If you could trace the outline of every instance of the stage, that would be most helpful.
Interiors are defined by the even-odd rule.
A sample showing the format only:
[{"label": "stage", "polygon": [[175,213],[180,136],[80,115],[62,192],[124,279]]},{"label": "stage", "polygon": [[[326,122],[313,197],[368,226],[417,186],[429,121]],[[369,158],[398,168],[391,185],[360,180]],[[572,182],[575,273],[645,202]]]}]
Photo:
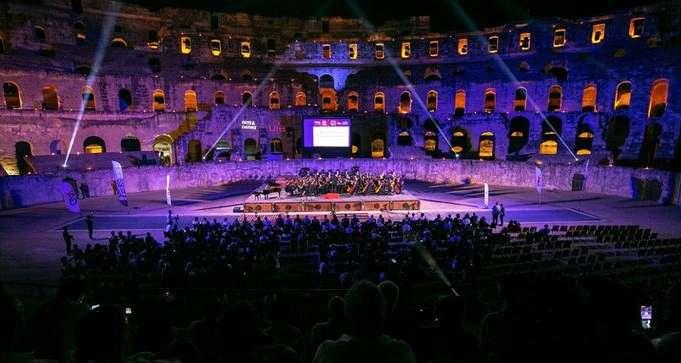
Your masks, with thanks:
[{"label": "stage", "polygon": [[353,195],[330,193],[320,196],[301,197],[288,195],[282,189],[280,198],[276,193],[270,194],[268,198],[250,195],[243,204],[244,213],[276,213],[323,212],[335,212],[339,213],[348,212],[394,210],[420,210],[420,200],[404,189],[401,194],[379,195]]}]

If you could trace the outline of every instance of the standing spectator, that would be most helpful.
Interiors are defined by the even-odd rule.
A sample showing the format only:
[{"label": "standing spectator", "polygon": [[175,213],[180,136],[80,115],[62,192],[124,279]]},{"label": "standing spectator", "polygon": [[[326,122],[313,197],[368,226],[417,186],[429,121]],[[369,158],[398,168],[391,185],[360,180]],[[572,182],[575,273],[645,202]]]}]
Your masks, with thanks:
[{"label": "standing spectator", "polygon": [[498,202],[493,206],[492,211],[492,227],[495,228],[498,223],[500,211],[499,203]]},{"label": "standing spectator", "polygon": [[327,341],[321,344],[312,362],[318,363],[347,362],[375,362],[412,363],[416,362],[415,358],[410,346],[406,343],[392,338],[382,333],[386,307],[384,297],[376,285],[366,280],[356,283],[346,294],[345,314],[349,324],[349,334],[345,334],[335,341]]},{"label": "standing spectator", "polygon": [[80,188],[82,199],[85,199],[90,197],[89,188],[87,184],[83,182],[83,183],[80,184]]},{"label": "standing spectator", "polygon": [[66,255],[70,255],[72,251],[73,240],[74,240],[73,236],[69,233],[68,228],[67,226],[64,226],[62,235],[66,246]]},{"label": "standing spectator", "polygon": [[503,204],[504,203],[502,203],[499,208],[499,218],[500,226],[503,226],[504,224],[505,208]]},{"label": "standing spectator", "polygon": [[89,239],[93,240],[94,239],[93,236],[94,225],[93,214],[91,211],[86,217],[86,224],[88,232]]}]

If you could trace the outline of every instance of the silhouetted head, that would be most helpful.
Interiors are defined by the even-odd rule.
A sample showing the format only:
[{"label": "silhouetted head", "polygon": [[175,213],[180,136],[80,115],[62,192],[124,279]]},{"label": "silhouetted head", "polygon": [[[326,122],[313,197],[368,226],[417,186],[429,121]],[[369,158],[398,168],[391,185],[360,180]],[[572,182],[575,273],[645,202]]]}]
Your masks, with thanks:
[{"label": "silhouetted head", "polygon": [[341,320],[344,318],[344,314],[345,302],[342,297],[337,296],[333,296],[328,302],[327,307],[330,320],[331,319]]},{"label": "silhouetted head", "polygon": [[396,308],[398,303],[399,297],[399,288],[397,284],[389,280],[387,280],[380,283],[378,287],[383,295],[385,300],[386,306],[386,310],[387,314],[391,314]]},{"label": "silhouetted head", "polygon": [[350,326],[350,331],[353,336],[360,337],[372,337],[380,335],[382,332],[385,315],[385,301],[383,295],[376,285],[369,281],[364,280],[356,283],[350,288],[345,297],[345,315]]}]

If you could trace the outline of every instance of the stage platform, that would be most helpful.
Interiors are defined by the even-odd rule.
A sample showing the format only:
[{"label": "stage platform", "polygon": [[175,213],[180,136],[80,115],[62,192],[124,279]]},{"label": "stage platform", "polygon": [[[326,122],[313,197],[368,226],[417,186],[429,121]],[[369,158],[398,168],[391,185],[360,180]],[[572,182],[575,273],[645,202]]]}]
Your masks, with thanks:
[{"label": "stage platform", "polygon": [[282,190],[282,198],[272,193],[268,199],[262,198],[257,198],[252,194],[244,203],[243,207],[245,213],[265,213],[278,212],[282,213],[319,212],[335,212],[340,213],[347,212],[393,210],[420,210],[420,200],[412,195],[408,191],[404,190],[401,194],[385,195],[340,195],[336,194],[337,198],[328,198],[331,196],[300,197],[287,195]]}]

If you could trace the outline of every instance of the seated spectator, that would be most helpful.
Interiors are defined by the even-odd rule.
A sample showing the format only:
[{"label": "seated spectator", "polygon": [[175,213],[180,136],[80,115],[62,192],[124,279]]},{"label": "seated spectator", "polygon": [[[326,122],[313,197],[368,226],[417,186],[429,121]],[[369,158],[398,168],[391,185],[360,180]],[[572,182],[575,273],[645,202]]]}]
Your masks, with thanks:
[{"label": "seated spectator", "polygon": [[669,314],[666,320],[666,329],[667,333],[652,341],[655,348],[662,363],[666,363],[677,362],[681,356],[681,285],[676,284],[669,289],[667,297],[667,305],[669,308]]},{"label": "seated spectator", "polygon": [[276,344],[282,344],[291,347],[301,356],[305,356],[306,350],[306,343],[300,329],[290,323],[292,312],[286,300],[280,297],[272,301],[270,308],[270,312],[269,316],[271,325],[262,331]]},{"label": "seated spectator", "polygon": [[77,347],[75,355],[75,363],[96,361],[97,362],[121,362],[123,359],[123,343],[125,324],[124,311],[120,306],[112,305],[103,305],[88,312],[80,321],[77,328]]},{"label": "seated spectator", "polygon": [[395,363],[402,362],[415,362],[415,358],[409,345],[403,342],[382,334],[383,323],[385,316],[385,299],[376,285],[368,281],[359,281],[346,294],[345,314],[349,325],[349,334],[345,334],[335,341],[327,341],[321,344],[318,349],[313,361],[317,363],[349,362],[356,363],[370,362],[374,363],[389,362]]},{"label": "seated spectator", "polygon": [[[219,357],[219,362],[242,363],[250,363],[257,362],[258,350],[273,346],[274,342],[271,338],[261,332],[257,315],[254,308],[250,304],[244,303],[236,303],[229,306],[218,320],[217,328]],[[286,350],[284,346],[282,349]]]},{"label": "seated spectator", "polygon": [[346,330],[346,324],[344,314],[344,308],[345,302],[341,297],[335,296],[329,300],[327,306],[328,318],[326,321],[317,323],[313,326],[311,336],[311,351],[315,352],[319,345],[326,340],[337,340]]}]

